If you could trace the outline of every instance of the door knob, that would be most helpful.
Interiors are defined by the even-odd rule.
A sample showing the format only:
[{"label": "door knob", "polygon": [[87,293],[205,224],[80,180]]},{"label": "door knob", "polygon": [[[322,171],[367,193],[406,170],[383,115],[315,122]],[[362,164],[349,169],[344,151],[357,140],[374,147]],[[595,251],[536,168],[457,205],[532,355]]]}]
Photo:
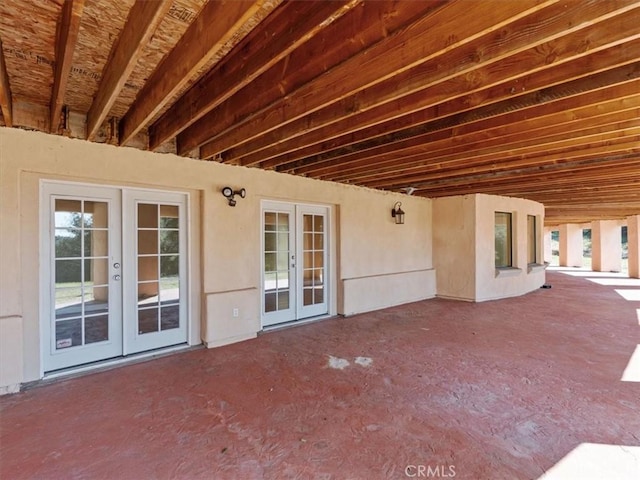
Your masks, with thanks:
[{"label": "door knob", "polygon": [[113,266],[115,269],[119,269],[120,267],[120,263],[114,263]]},{"label": "door knob", "polygon": [[119,281],[121,278],[121,276],[116,274],[116,275],[113,276],[113,279],[117,281]]}]

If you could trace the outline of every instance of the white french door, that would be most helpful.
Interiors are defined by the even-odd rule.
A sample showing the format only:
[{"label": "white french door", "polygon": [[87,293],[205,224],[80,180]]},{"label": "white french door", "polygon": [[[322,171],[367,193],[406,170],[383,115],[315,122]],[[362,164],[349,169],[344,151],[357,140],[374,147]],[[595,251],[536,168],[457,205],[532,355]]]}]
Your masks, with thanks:
[{"label": "white french door", "polygon": [[328,313],[328,208],[322,206],[300,205],[275,202],[263,202],[262,219],[262,325],[269,326],[321,315]]},{"label": "white french door", "polygon": [[42,187],[42,304],[42,346],[44,371],[51,371],[186,342],[187,337],[186,284],[186,196],[180,194],[47,182]]}]

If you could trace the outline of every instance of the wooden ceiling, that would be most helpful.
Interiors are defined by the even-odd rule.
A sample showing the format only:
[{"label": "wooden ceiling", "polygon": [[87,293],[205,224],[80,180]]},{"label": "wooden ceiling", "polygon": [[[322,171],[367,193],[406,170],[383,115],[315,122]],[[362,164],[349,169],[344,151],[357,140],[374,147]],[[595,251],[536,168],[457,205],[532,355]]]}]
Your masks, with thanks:
[{"label": "wooden ceiling", "polygon": [[286,1],[276,0],[1,0],[0,5],[0,100],[2,124],[192,157],[393,191],[415,190],[414,195],[433,197],[481,192],[529,198],[546,204],[547,225],[640,214],[640,0],[501,0],[401,1],[379,0]]}]

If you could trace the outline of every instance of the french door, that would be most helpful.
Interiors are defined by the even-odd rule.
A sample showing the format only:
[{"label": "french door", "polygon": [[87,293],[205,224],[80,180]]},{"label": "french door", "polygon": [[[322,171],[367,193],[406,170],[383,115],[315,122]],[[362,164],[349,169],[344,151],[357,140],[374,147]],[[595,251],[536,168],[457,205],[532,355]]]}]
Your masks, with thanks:
[{"label": "french door", "polygon": [[186,196],[181,194],[58,183],[43,183],[42,256],[42,343],[44,371],[51,371],[186,342],[187,336],[186,286]]},{"label": "french door", "polygon": [[262,325],[268,326],[321,315],[328,313],[328,208],[320,206],[299,205],[276,202],[264,202],[262,210]]}]

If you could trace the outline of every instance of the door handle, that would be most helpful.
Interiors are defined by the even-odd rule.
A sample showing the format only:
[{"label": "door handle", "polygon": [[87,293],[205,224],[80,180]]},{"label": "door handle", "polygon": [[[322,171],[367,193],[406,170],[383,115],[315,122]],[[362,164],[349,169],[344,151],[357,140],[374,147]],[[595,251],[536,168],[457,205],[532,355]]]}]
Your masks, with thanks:
[{"label": "door handle", "polygon": [[113,276],[113,279],[117,281],[119,281],[121,278],[121,276],[116,274],[116,275]]},{"label": "door handle", "polygon": [[120,267],[120,263],[117,263],[117,262],[113,264],[113,266],[115,269],[119,269]]}]

